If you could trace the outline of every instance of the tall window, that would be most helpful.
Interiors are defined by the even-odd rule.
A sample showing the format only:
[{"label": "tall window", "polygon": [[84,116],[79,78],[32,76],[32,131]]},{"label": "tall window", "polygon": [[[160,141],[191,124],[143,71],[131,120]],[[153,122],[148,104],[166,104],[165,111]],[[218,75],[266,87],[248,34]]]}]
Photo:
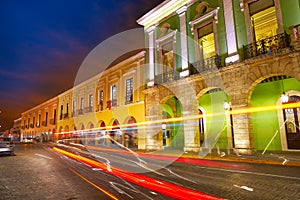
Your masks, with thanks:
[{"label": "tall window", "polygon": [[276,12],[273,0],[269,0],[265,1],[262,1],[256,2],[249,4],[250,13],[251,17],[251,24],[253,39],[256,41],[270,37],[277,35],[278,29],[277,19],[276,16]]},{"label": "tall window", "polygon": [[104,95],[104,91],[102,90],[98,90],[98,102],[99,110],[101,110],[102,112],[103,108]]},{"label": "tall window", "polygon": [[133,101],[133,78],[130,78],[126,80],[126,102],[125,102],[126,104],[134,102]]},{"label": "tall window", "polygon": [[111,96],[112,106],[116,106],[117,104],[117,90],[116,85],[112,85],[111,88]]},{"label": "tall window", "polygon": [[63,105],[61,105],[60,112],[60,121],[63,117]]},{"label": "tall window", "polygon": [[83,109],[84,107],[84,99],[85,98],[81,97],[80,102],[80,109]]},{"label": "tall window", "polygon": [[216,52],[215,51],[215,44],[213,28],[213,24],[211,23],[198,29],[198,37],[199,55],[199,60],[201,60],[215,56]]},{"label": "tall window", "polygon": [[69,103],[67,103],[66,106],[66,115],[70,114],[69,113]]},{"label": "tall window", "polygon": [[45,119],[45,126],[47,126],[48,118],[48,112],[46,112]]},{"label": "tall window", "polygon": [[76,100],[73,100],[72,107],[72,115],[75,116],[76,110],[76,105],[77,107],[76,102]]},{"label": "tall window", "polygon": [[79,108],[78,112],[79,115],[83,114],[84,104],[84,99],[82,96],[80,99],[80,110]]},{"label": "tall window", "polygon": [[93,95],[91,93],[89,96],[89,106],[90,108],[93,107]]},{"label": "tall window", "polygon": [[175,67],[174,56],[173,45],[173,41],[169,41],[169,42],[163,45],[162,46],[162,50],[161,55],[162,53],[161,57],[163,66],[163,72],[166,72]]}]

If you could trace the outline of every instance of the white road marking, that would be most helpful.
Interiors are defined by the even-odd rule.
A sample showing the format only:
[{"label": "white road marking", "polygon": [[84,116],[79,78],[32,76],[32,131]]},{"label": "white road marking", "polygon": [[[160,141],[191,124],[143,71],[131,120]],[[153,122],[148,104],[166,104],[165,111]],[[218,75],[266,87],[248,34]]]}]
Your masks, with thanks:
[{"label": "white road marking", "polygon": [[36,153],[35,155],[45,158],[49,159],[53,159],[51,157],[40,154],[38,154]]},{"label": "white road marking", "polygon": [[247,191],[251,191],[251,193],[254,189],[246,186],[242,186],[234,185],[236,187],[247,190]]}]

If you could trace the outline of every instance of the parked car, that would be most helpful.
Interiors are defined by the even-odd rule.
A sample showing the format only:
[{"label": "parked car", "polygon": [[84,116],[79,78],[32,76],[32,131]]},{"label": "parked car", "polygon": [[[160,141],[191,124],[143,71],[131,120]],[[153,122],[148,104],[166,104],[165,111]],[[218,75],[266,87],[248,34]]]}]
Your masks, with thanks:
[{"label": "parked car", "polygon": [[24,138],[22,142],[25,143],[33,143],[33,138]]},{"label": "parked car", "polygon": [[14,152],[14,145],[12,145],[9,143],[5,141],[0,141],[0,154],[3,155],[15,155]]}]

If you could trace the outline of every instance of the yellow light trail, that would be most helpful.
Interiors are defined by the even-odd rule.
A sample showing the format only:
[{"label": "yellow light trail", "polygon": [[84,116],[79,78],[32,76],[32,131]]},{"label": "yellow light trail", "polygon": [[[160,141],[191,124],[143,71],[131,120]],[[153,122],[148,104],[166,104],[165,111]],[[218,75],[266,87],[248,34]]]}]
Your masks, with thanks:
[{"label": "yellow light trail", "polygon": [[[122,124],[115,126],[97,127],[97,128],[81,130],[65,132],[55,133],[56,134],[76,133],[82,131],[88,131],[90,132],[95,131],[99,131],[103,130],[104,131],[118,127],[119,128],[126,128],[130,127],[135,126],[143,127],[151,125],[156,125],[154,124],[160,125],[163,123],[179,122],[187,120],[193,120],[203,118],[203,115],[189,115],[191,116],[177,117],[157,120],[151,121],[146,121],[134,123],[126,124]],[[275,105],[256,107],[251,107],[240,109],[234,109],[230,111],[226,111],[230,114],[234,115],[241,114],[245,114],[261,112],[273,110],[283,109],[287,109],[300,107],[300,101],[295,103],[281,104]],[[221,115],[225,116],[226,112],[225,109],[224,112],[209,113],[205,114],[206,117],[223,116]]]}]

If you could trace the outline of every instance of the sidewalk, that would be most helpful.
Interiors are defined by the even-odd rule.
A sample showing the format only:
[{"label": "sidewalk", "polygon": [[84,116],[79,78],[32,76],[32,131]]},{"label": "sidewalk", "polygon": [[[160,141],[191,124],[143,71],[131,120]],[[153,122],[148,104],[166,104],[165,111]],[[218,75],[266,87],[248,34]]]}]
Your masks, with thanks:
[{"label": "sidewalk", "polygon": [[[286,152],[267,152],[263,155],[261,151],[251,155],[244,155],[240,154],[240,155],[233,153],[228,154],[228,152],[224,152],[220,151],[220,153],[213,151],[204,155],[200,155],[199,152],[185,152],[181,150],[177,149],[168,149],[152,151],[149,151],[137,149],[130,149],[130,150],[139,154],[157,155],[187,158],[200,159],[220,161],[241,162],[250,163],[265,164],[269,164],[287,166],[293,166],[300,167],[300,151]],[[123,150],[127,151],[129,150],[121,149],[117,146],[113,147],[110,147],[104,147],[105,149],[115,151],[115,150],[119,151],[119,150],[123,151]],[[50,146],[48,147],[52,147],[55,145],[52,143],[44,143],[43,145]]]},{"label": "sidewalk", "polygon": [[144,152],[142,153],[151,154],[169,156],[174,156],[188,158],[201,159],[221,161],[240,162],[250,163],[265,164],[281,165],[288,166],[295,166],[300,167],[300,152],[266,152],[263,156],[261,152],[251,155],[238,155],[233,153],[229,154],[222,152],[219,154],[216,152],[206,154],[208,155],[202,156],[198,154],[200,153],[186,152],[185,152],[177,150],[161,150],[159,151],[148,152]]}]

